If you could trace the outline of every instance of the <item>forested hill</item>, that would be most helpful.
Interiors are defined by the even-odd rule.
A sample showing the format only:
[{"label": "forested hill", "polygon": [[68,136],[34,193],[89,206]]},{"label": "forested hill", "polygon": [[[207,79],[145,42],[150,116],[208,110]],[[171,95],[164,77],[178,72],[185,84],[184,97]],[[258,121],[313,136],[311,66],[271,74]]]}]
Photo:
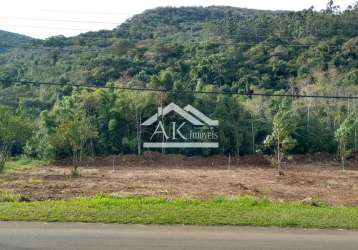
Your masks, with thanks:
[{"label": "forested hill", "polygon": [[14,33],[0,30],[0,53],[5,51],[15,46],[30,44],[30,43],[32,40],[33,39],[27,36]]},{"label": "forested hill", "polygon": [[[41,147],[45,144],[39,140],[54,133],[59,123],[77,109],[85,110],[99,133],[96,152],[105,153],[136,152],[136,127],[138,116],[147,117],[154,112],[160,99],[156,93],[145,92],[88,91],[70,86],[76,84],[104,86],[123,85],[133,87],[163,88],[173,90],[200,90],[245,93],[294,93],[318,95],[358,95],[358,3],[343,11],[330,2],[325,10],[317,11],[310,9],[296,12],[288,11],[263,11],[228,7],[186,8],[156,8],[135,16],[111,31],[91,32],[68,38],[58,36],[43,40],[33,40],[30,46],[21,46],[0,54],[0,102],[31,118],[41,127],[33,145]],[[252,153],[258,148],[263,148],[263,141],[271,131],[274,116],[278,111],[282,100],[241,97],[165,94],[164,104],[174,101],[179,105],[191,104],[200,107],[202,112],[220,120],[220,138],[221,152]],[[334,151],[338,146],[334,138],[335,132],[351,109],[333,102],[322,103],[315,99],[295,99],[286,104],[300,116],[298,123],[300,131],[294,138],[298,141],[293,152]],[[26,80],[59,83],[67,86],[31,85],[20,84],[18,80]],[[56,152],[62,154],[67,151],[61,147]],[[354,142],[358,148],[358,139]]]},{"label": "forested hill", "polygon": [[339,78],[339,84],[357,84],[358,11],[357,5],[339,14],[333,5],[326,10],[317,12],[310,9],[298,12],[276,12],[224,7],[192,8],[160,8],[148,11],[134,17],[112,31],[91,32],[70,38],[58,37],[34,41],[32,47],[14,49],[0,57],[0,77],[8,79],[24,79],[54,81],[66,83],[105,85],[110,81],[128,85],[152,85],[156,87],[162,85],[167,88],[184,87],[194,89],[198,83],[212,85],[237,91],[250,87],[276,90],[287,89],[293,79],[299,83],[302,79],[314,81],[314,73],[335,71]]}]

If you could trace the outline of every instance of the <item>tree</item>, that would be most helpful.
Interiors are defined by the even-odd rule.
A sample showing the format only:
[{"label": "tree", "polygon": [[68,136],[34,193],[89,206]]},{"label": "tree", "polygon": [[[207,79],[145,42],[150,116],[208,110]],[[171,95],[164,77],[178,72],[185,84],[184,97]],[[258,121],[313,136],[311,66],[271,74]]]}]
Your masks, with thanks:
[{"label": "tree", "polygon": [[85,152],[84,151],[86,145],[91,139],[95,139],[98,135],[97,130],[92,126],[89,118],[85,114],[81,109],[76,109],[72,116],[61,120],[59,125],[51,141],[55,147],[67,147],[71,150],[73,165],[74,166],[73,173],[74,175],[78,174],[78,167],[82,161],[82,158]]},{"label": "tree", "polygon": [[354,132],[358,125],[357,115],[355,112],[351,112],[353,113],[350,113],[337,130],[335,134],[335,137],[338,142],[338,153],[340,157],[343,171],[345,170],[346,160],[346,159],[352,152],[352,150],[350,144],[350,138],[352,138],[354,134]]},{"label": "tree", "polygon": [[[69,119],[76,107],[81,107],[98,131],[98,138],[95,145],[90,139],[89,147],[93,156],[141,152],[141,120],[152,115],[162,101],[158,92],[116,90],[112,87],[164,88],[174,90],[164,95],[165,104],[173,102],[181,106],[192,104],[210,117],[221,120],[219,128],[221,152],[247,154],[263,148],[263,141],[271,131],[273,119],[283,98],[272,98],[275,102],[273,110],[267,97],[262,102],[262,109],[257,109],[256,102],[261,98],[249,94],[262,94],[323,95],[327,96],[342,95],[358,96],[358,2],[341,12],[331,0],[326,11],[316,11],[312,8],[295,12],[248,10],[228,7],[190,8],[161,8],[149,11],[134,17],[111,31],[92,32],[69,38],[59,36],[44,40],[33,40],[0,32],[0,44],[16,46],[27,42],[36,47],[50,46],[52,51],[32,50],[17,48],[0,48],[0,102],[12,108],[40,125],[32,141],[28,142],[27,152],[34,157],[63,157],[70,155],[69,147],[53,148],[48,142],[57,128],[62,119]],[[337,129],[345,118],[347,110],[339,99],[330,100],[319,98],[292,98],[299,120],[295,136],[297,144],[291,153],[336,152],[338,144],[334,137]],[[199,91],[209,91],[248,94],[252,99],[225,96],[218,98],[211,94],[190,92],[195,89]],[[66,86],[35,84],[21,84],[14,82],[23,79],[42,82],[53,82]],[[74,83],[82,85],[108,86],[108,90],[95,90],[76,87]],[[201,149],[176,150],[176,153],[201,154]],[[356,148],[358,150],[358,132],[355,132]],[[220,151],[211,149],[205,154],[214,154]],[[40,114],[46,118],[42,127]],[[358,107],[353,100],[349,107]],[[13,153],[17,153],[17,147],[13,147]],[[137,148],[133,148],[136,140]]]},{"label": "tree", "polygon": [[280,175],[282,174],[281,169],[281,163],[285,153],[293,148],[296,144],[296,140],[292,136],[296,128],[296,119],[292,111],[286,107],[281,105],[273,120],[273,126],[271,134],[267,136],[264,142],[265,146],[270,147],[274,146],[277,156],[277,168]]},{"label": "tree", "polygon": [[3,171],[4,167],[9,155],[11,148],[17,143],[23,144],[26,140],[26,139],[30,137],[32,129],[31,123],[21,117],[16,116],[12,111],[5,107],[0,106],[0,172]]}]

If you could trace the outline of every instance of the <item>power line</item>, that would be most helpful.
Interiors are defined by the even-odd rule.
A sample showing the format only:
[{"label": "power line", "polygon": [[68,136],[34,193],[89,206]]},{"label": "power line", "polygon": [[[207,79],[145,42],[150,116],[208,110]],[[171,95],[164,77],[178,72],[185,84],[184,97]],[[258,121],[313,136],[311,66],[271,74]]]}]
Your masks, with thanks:
[{"label": "power line", "polygon": [[[253,30],[247,29],[240,30],[238,34],[232,35],[226,39],[243,39],[252,38],[256,39],[256,43],[260,43],[265,41],[258,39],[263,39],[276,38],[288,43],[296,39],[306,38],[305,37],[289,36],[283,36],[279,34],[272,33],[268,33],[265,35],[258,35],[257,31],[254,33],[248,33]],[[39,29],[44,29],[67,30],[79,31],[88,32],[96,32],[101,30],[91,30],[90,28],[64,27],[57,26],[53,27],[47,26],[25,25],[19,24],[4,24],[5,26],[16,27],[32,28]],[[20,18],[18,19],[31,20],[45,21],[56,22],[81,23],[96,24],[103,24],[114,25],[118,26],[121,24],[116,22],[86,21],[76,20],[54,19],[28,18]],[[284,46],[291,47],[304,47],[313,46],[317,45],[319,41],[316,43],[306,44],[286,45]],[[91,38],[91,40],[103,40],[103,38]],[[113,31],[107,27],[102,29],[102,30]],[[189,35],[189,39],[194,39],[193,34]],[[333,48],[339,47],[334,45],[327,46]],[[240,40],[236,43],[242,43]],[[234,42],[229,44],[235,44]],[[242,33],[246,31],[247,33]],[[357,47],[356,45],[352,47]],[[166,38],[166,36],[162,38]],[[68,38],[70,39],[74,37]]]},{"label": "power line", "polygon": [[[179,38],[184,39],[183,43],[194,43],[200,44],[217,42],[226,45],[235,45],[240,44],[255,45],[259,44],[261,45],[270,46],[270,41],[265,41],[271,38],[271,39],[275,38],[280,39],[282,43],[291,43],[289,44],[282,44],[282,46],[287,47],[308,47],[315,46],[319,45],[320,40],[314,43],[300,43],[292,44],[293,40],[298,39],[304,38],[306,37],[290,36],[282,36],[282,35],[273,33],[273,31],[268,33],[264,35],[258,35],[257,30],[253,30],[249,28],[239,31],[242,33],[235,34],[230,36],[226,38],[230,42],[219,40],[208,40],[212,35],[220,39],[220,34],[212,34],[202,37],[206,39],[202,41],[197,41],[196,39],[202,36],[195,36],[192,32],[188,31],[181,32]],[[45,26],[23,25],[10,24],[7,26],[24,27],[46,29],[73,30],[88,32],[96,32],[89,29],[70,27],[53,27]],[[91,37],[90,40],[93,41],[105,41],[105,39],[115,39],[121,37]],[[324,45],[324,47],[329,48],[339,48],[343,45]],[[66,39],[70,42],[79,38],[75,37],[70,37]],[[168,38],[167,33],[166,36],[160,36],[156,37],[161,39]],[[62,21],[77,22],[77,20],[66,20],[62,19]],[[251,34],[247,32],[254,31],[255,33]],[[146,42],[151,39],[142,40],[144,42]],[[35,19],[38,20],[49,20],[47,19]],[[95,23],[106,23],[104,22],[92,22]],[[107,30],[106,31],[111,32],[114,30]],[[113,24],[120,25],[117,23],[110,23]],[[236,41],[231,39],[239,39]],[[358,47],[358,46],[350,46],[353,47]]]},{"label": "power line", "polygon": [[78,14],[86,14],[105,15],[131,15],[136,14],[136,13],[110,12],[105,12],[87,11],[83,11],[65,10],[45,9],[33,9],[21,8],[17,8],[17,10],[22,10],[31,11],[36,12],[34,11],[41,12],[59,13]]},{"label": "power line", "polygon": [[42,29],[48,29],[63,30],[67,30],[82,31],[87,32],[90,30],[88,29],[72,28],[56,27],[42,26],[26,25],[7,24],[4,24],[4,26],[17,27],[29,28]]},{"label": "power line", "polygon": [[[91,47],[87,47],[78,45],[65,44],[64,47],[48,46],[24,45],[12,46],[14,45],[3,44],[2,45],[0,41],[0,47],[3,48],[15,49],[36,50],[49,50],[58,51],[58,50],[74,52],[94,52],[107,53],[114,52],[114,48],[110,46],[104,47],[99,47],[95,46]],[[201,41],[203,42],[195,41],[185,41],[179,44],[184,44],[188,45],[193,44],[203,45],[213,43],[217,43],[220,45],[243,45],[254,46],[259,45],[263,47],[270,48],[274,46],[278,46],[281,44],[274,45],[273,43],[261,42],[225,42],[212,40],[210,41]],[[288,44],[286,45],[282,45],[283,47],[294,48],[305,48],[316,47],[320,44]],[[341,49],[343,45],[331,45],[327,46],[323,46],[318,49],[328,49],[326,50],[335,49]],[[89,39],[92,40],[97,40],[103,42],[112,42],[108,39],[116,39],[116,37],[108,37],[110,38],[96,39]],[[352,48],[358,48],[358,46],[349,46]],[[149,42],[147,41],[139,41],[142,42]]]},{"label": "power line", "polygon": [[[247,28],[240,27],[236,32],[240,34],[234,34],[230,35],[232,38],[244,36],[248,36],[247,35],[258,38],[266,38],[270,35],[273,35],[281,39],[297,39],[300,37],[292,36],[284,36],[280,34],[273,34],[274,30],[271,30],[263,27]],[[20,20],[41,21],[55,22],[76,23],[100,24],[120,25],[120,23],[116,22],[97,21],[83,20],[56,19],[35,18],[29,17],[20,17],[0,16],[0,18]],[[20,27],[24,27],[44,29],[51,29],[52,27],[44,26],[36,26],[22,25],[8,24],[8,26]],[[71,27],[73,28],[57,27],[53,27],[54,29],[68,30],[85,30],[87,29],[82,29]],[[340,33],[344,33],[344,29],[335,29],[335,33],[339,34]],[[207,21],[220,21],[220,18],[209,20],[211,19],[204,19]],[[259,35],[268,30],[270,33],[266,35]],[[137,15],[133,13],[131,14],[127,13],[126,15]],[[310,35],[309,33],[305,35]],[[258,30],[262,30],[261,32]],[[254,33],[247,33],[252,32]]]},{"label": "power line", "polygon": [[79,52],[100,52],[106,54],[110,52],[112,52],[109,54],[113,54],[113,49],[112,51],[106,48],[89,48],[81,46],[65,47],[51,47],[33,46],[29,46],[23,45],[19,46],[15,46],[1,45],[0,43],[0,47],[3,48],[7,48],[31,50],[43,50],[54,51],[58,51]]},{"label": "power line", "polygon": [[[63,45],[66,47],[60,47],[28,45],[22,45],[16,46],[5,44],[0,43],[0,47],[5,48],[14,49],[37,50],[50,50],[57,51],[59,50],[73,52],[92,52],[109,53],[114,52],[114,48],[109,46],[101,48],[99,47],[87,47],[76,45]],[[213,43],[217,43],[220,45],[245,45],[252,46],[259,45],[263,47],[267,47],[270,48],[276,45],[272,43],[262,42],[225,42],[212,40],[210,41],[201,41],[203,42],[195,41],[185,41],[180,44],[196,44],[203,45]],[[302,48],[308,48],[317,46],[320,44],[286,44],[288,45],[281,45],[285,47]],[[340,49],[343,45],[328,45],[330,46],[325,46],[320,49]],[[96,39],[92,39],[91,40],[96,40],[104,42],[112,42],[108,39],[116,39],[116,37],[108,37],[110,38]],[[358,46],[350,46],[353,47],[358,47]],[[143,42],[148,42],[146,41],[140,41]]]},{"label": "power line", "polygon": [[115,22],[96,21],[82,20],[77,20],[59,19],[54,19],[36,18],[32,18],[16,17],[0,16],[0,19],[4,19],[21,20],[38,21],[57,22],[75,23],[79,23],[98,24],[105,24],[118,25],[121,23]]},{"label": "power line", "polygon": [[[290,40],[300,39],[306,37],[286,36],[282,36],[278,34],[270,33],[262,35],[244,33],[242,34],[236,34],[226,39],[230,39],[234,38],[238,39],[257,38],[256,43],[254,44],[265,42],[264,40],[257,40],[262,39],[277,38],[282,40],[282,42],[288,42],[286,43],[293,42]],[[91,32],[95,32],[102,31],[97,29],[92,31],[91,28],[62,27],[56,26],[55,27],[47,26],[26,25],[12,24],[4,24],[4,26],[29,28],[40,29],[68,30],[75,31]],[[283,46],[290,47],[306,47],[315,46],[320,43],[312,43],[310,44],[288,44]],[[224,43],[222,44],[227,44],[248,43],[244,41],[236,41],[238,42]],[[82,21],[70,20],[62,20],[68,22],[77,22],[81,23]],[[91,41],[95,40],[99,40],[103,41],[104,38],[91,38]],[[325,47],[335,48],[340,47],[335,45],[329,45]],[[105,24],[107,22],[88,22],[90,23]],[[116,23],[107,23],[108,24],[120,26],[120,23]],[[190,34],[188,39],[193,39],[196,37]],[[101,30],[113,31],[113,29],[104,28]],[[74,39],[77,37],[70,37],[67,39]],[[240,32],[246,31],[246,32],[251,30],[243,30]],[[162,37],[157,38],[166,38],[167,36]],[[45,19],[37,19],[40,20],[47,20]],[[198,43],[204,43],[202,42],[195,42]],[[358,46],[350,46],[353,47],[358,47]],[[215,36],[219,36],[216,33]],[[203,37],[208,39],[209,37]],[[54,21],[56,20],[51,20]],[[208,41],[211,42],[213,41]]]},{"label": "power line", "polygon": [[[36,12],[62,13],[67,14],[83,14],[104,15],[117,15],[115,16],[122,15],[126,16],[133,15],[137,15],[142,14],[145,12],[155,12],[157,8],[151,9],[146,9],[138,10],[140,11],[135,13],[125,12],[120,12],[102,11],[104,12],[96,11],[88,11],[68,10],[46,9],[41,9],[21,8],[11,8],[11,10],[27,11]],[[256,14],[251,13],[247,13],[239,12],[243,10],[238,9],[239,13],[232,12],[233,16],[234,17],[238,18],[243,17],[256,17]],[[274,17],[275,16],[279,14],[274,11],[272,11],[268,12],[262,11],[266,13],[262,14],[266,15]],[[207,20],[220,20],[221,18],[222,17],[215,18],[208,16],[204,19]],[[164,8],[180,9],[180,7],[158,7],[166,9]],[[226,17],[228,13],[224,11],[221,14]],[[208,7],[204,7],[205,10]],[[191,7],[194,8],[198,8],[196,7]],[[210,8],[209,11],[210,13]]]},{"label": "power line", "polygon": [[0,43],[0,47],[3,48],[23,49],[28,50],[43,50],[54,51],[58,51],[79,52],[98,52],[106,54],[113,54],[114,51],[112,49],[104,48],[99,48],[97,47],[93,48],[80,46],[64,47],[51,47],[33,46],[29,46],[23,45],[19,46],[15,46],[1,45]]},{"label": "power line", "polygon": [[87,11],[78,11],[66,10],[62,10],[44,9],[38,9],[38,11],[44,12],[61,13],[78,14],[86,14],[103,15],[116,15],[128,16],[138,14],[138,13],[119,12],[105,12]]},{"label": "power line", "polygon": [[[103,24],[120,25],[120,23],[118,22],[101,21],[83,20],[61,19],[36,18],[30,17],[24,17],[0,16],[0,19],[23,20],[36,21],[61,22],[70,23],[78,23],[99,24]],[[271,30],[266,27],[259,27],[251,28],[245,27],[241,27],[235,31],[239,33],[244,32],[253,32],[255,33],[250,35],[255,36],[259,38],[261,37],[265,37],[267,36],[258,35],[260,32],[260,34],[265,31],[269,30]],[[281,36],[279,33],[277,36],[280,38],[294,39],[298,37],[290,36]],[[340,34],[338,33],[342,33],[345,31],[342,29],[337,29],[336,28],[335,33]],[[218,19],[207,19],[207,21],[220,21],[220,19],[216,18]],[[236,37],[239,35],[237,34],[232,34],[231,37]],[[126,14],[129,15],[137,15],[134,13],[132,14]],[[261,30],[261,32],[258,31]]]},{"label": "power line", "polygon": [[93,85],[73,84],[54,82],[45,82],[26,80],[14,80],[0,79],[0,82],[7,83],[17,83],[31,85],[38,85],[61,86],[66,86],[82,88],[95,89],[113,89],[133,91],[163,92],[176,94],[201,94],[224,95],[235,95],[251,97],[257,96],[270,97],[280,97],[303,98],[331,99],[343,99],[347,100],[354,99],[358,99],[358,96],[347,96],[327,95],[329,96],[323,95],[303,95],[281,94],[259,93],[242,93],[230,91],[205,91],[183,90],[175,90],[152,88],[135,87],[115,86],[99,86]]},{"label": "power line", "polygon": [[[275,32],[274,30],[269,30],[266,28],[246,28],[241,28],[234,34],[230,35],[229,39],[242,39],[246,40],[252,38],[256,39],[256,43],[266,42],[258,39],[276,38],[280,39],[284,42],[291,42],[296,39],[304,38],[305,37],[291,36],[284,36]],[[26,20],[31,20],[46,21],[55,22],[82,23],[103,24],[120,25],[120,23],[115,22],[93,21],[89,21],[61,19],[53,19],[35,18],[13,17],[7,17],[9,16],[3,18]],[[67,27],[58,27],[29,25],[15,24],[7,24],[7,26],[20,27],[42,29],[69,30],[89,32],[92,30],[87,28]],[[310,44],[289,44],[283,46],[290,47],[307,47],[314,46],[319,43],[312,43]],[[188,37],[188,39],[194,39],[193,32],[187,32],[185,33]],[[340,46],[332,45],[328,45],[327,48],[337,48]],[[344,31],[341,29],[334,30],[338,34]],[[91,38],[91,40],[99,40],[103,41],[103,38]],[[236,44],[236,42],[226,43],[224,44]],[[266,32],[265,30],[269,31],[265,35],[261,35]],[[258,31],[262,29],[262,33]],[[307,37],[311,34],[306,34]],[[214,20],[219,20],[218,18]],[[287,39],[283,41],[282,39]],[[240,42],[242,43],[246,41]]]},{"label": "power line", "polygon": [[[78,14],[85,14],[108,15],[133,15],[145,12],[151,12],[156,11],[157,8],[147,9],[143,9],[139,10],[139,13],[120,12],[104,11],[93,11],[71,10],[45,9],[20,8],[9,8],[12,10],[39,12],[59,13]],[[224,10],[220,13],[227,17],[231,13],[233,18],[246,17],[257,17],[257,13],[251,13],[249,8],[245,13],[242,9],[233,6],[233,10],[228,12]],[[271,17],[275,17],[281,15],[286,15],[292,13],[297,13],[302,12],[305,10],[291,11],[286,11],[264,10],[256,10],[261,14],[265,16]],[[220,11],[220,6],[197,7],[194,6],[190,7],[187,8],[205,9],[209,11],[208,12],[216,10],[216,7],[219,7]],[[180,10],[182,7],[172,7],[158,7],[164,9],[169,9]],[[336,16],[340,16],[343,15],[343,12],[339,13],[336,13]],[[320,11],[314,11],[318,13]],[[211,17],[207,18],[208,19]]]}]

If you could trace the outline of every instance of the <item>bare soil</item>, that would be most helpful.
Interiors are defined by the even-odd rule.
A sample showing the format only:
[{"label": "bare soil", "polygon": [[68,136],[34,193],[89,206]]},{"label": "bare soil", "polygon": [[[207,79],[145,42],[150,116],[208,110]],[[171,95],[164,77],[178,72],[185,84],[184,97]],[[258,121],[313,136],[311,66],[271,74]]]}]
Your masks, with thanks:
[{"label": "bare soil", "polygon": [[347,169],[344,173],[332,156],[322,154],[307,156],[297,156],[289,163],[284,166],[284,176],[279,176],[268,160],[263,155],[243,157],[239,159],[232,158],[229,165],[228,157],[219,156],[206,158],[200,157],[187,157],[176,155],[165,156],[154,153],[146,153],[143,157],[131,156],[119,156],[91,159],[87,159],[80,169],[81,176],[75,178],[70,175],[72,169],[68,161],[57,162],[52,165],[13,173],[0,175],[0,192],[8,192],[21,194],[27,200],[64,199],[81,196],[93,196],[99,193],[113,194],[123,196],[131,195],[158,196],[170,198],[179,197],[207,198],[217,196],[228,196],[249,195],[265,197],[278,201],[296,201],[311,200],[325,203],[335,206],[358,206],[358,165],[357,160],[352,159]]}]

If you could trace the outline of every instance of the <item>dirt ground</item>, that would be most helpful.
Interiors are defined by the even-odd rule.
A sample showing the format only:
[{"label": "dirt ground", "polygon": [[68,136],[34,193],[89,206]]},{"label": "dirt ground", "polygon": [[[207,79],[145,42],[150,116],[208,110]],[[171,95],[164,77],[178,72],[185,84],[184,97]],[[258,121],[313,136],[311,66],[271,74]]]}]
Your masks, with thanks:
[{"label": "dirt ground", "polygon": [[240,159],[230,159],[230,167],[227,157],[210,157],[206,158],[177,156],[162,156],[158,154],[141,156],[121,156],[90,159],[80,168],[81,176],[76,178],[70,177],[71,168],[66,161],[54,163],[54,165],[8,174],[0,174],[0,192],[8,192],[21,194],[27,200],[61,199],[82,196],[91,196],[101,193],[113,194],[123,196],[130,195],[159,196],[171,198],[180,197],[206,198],[216,196],[227,196],[250,195],[265,197],[278,201],[297,201],[310,200],[322,202],[335,206],[358,206],[358,165],[356,161],[351,161],[347,170],[343,172],[337,162],[327,155],[296,156],[289,164],[284,165],[284,176],[278,176],[277,171],[273,169],[267,159],[262,156],[241,157]]}]

